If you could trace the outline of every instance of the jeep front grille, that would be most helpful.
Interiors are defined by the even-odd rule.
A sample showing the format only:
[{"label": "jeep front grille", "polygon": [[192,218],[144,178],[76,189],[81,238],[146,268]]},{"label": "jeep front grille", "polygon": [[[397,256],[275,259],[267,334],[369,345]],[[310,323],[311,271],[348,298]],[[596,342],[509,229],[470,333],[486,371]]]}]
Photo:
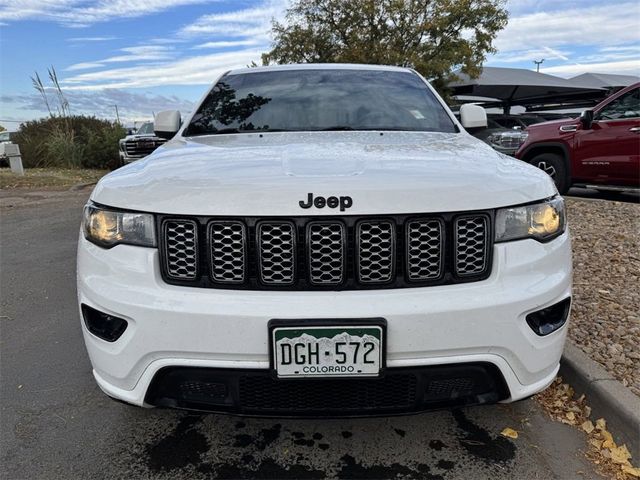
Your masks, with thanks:
[{"label": "jeep front grille", "polygon": [[271,285],[289,285],[293,283],[295,276],[295,227],[291,222],[281,221],[276,222],[263,222],[258,225],[258,243],[260,279],[264,284]]},{"label": "jeep front grille", "polygon": [[482,280],[490,275],[492,244],[492,211],[449,214],[399,215],[376,217],[344,216],[340,217],[244,218],[223,218],[195,217],[182,219],[165,216],[159,216],[162,272],[165,281],[172,284],[201,287],[264,290],[341,290],[397,288],[452,284]]},{"label": "jeep front grille", "polygon": [[339,222],[310,222],[307,227],[307,237],[309,268],[309,279],[312,284],[317,285],[338,285],[342,283],[344,275],[345,259],[346,261],[345,248],[346,238],[344,225]]},{"label": "jeep front grille", "polygon": [[197,278],[198,264],[198,240],[197,236],[198,226],[196,222],[192,220],[169,220],[164,222],[163,226],[165,242],[165,259],[166,273],[169,278],[180,280],[193,280]]},{"label": "jeep front grille", "polygon": [[455,261],[456,275],[463,276],[476,275],[482,272],[486,269],[486,259],[487,237],[488,232],[487,221],[485,217],[472,216],[468,217],[464,216],[455,220],[455,237],[456,241],[455,254],[456,258]]}]

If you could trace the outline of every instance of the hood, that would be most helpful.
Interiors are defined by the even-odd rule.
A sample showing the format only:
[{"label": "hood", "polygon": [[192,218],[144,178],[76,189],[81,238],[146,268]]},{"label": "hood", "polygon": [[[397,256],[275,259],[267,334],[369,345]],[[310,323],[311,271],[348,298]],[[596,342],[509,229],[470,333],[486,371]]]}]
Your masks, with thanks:
[{"label": "hood", "polygon": [[131,140],[144,139],[149,139],[160,140],[160,137],[158,137],[154,134],[153,133],[149,134],[136,134],[128,135],[124,138],[119,141],[124,142]]},{"label": "hood", "polygon": [[[557,192],[550,178],[538,169],[498,153],[481,141],[465,133],[456,134],[416,132],[305,132],[221,135],[172,140],[144,159],[116,170],[103,178],[96,187],[91,198],[98,203],[119,208],[168,214],[256,216],[279,215],[384,214],[441,212],[486,209],[524,203],[552,196]],[[344,212],[326,207],[302,209],[299,202],[307,200],[309,194],[326,197],[352,197],[352,207]]]}]

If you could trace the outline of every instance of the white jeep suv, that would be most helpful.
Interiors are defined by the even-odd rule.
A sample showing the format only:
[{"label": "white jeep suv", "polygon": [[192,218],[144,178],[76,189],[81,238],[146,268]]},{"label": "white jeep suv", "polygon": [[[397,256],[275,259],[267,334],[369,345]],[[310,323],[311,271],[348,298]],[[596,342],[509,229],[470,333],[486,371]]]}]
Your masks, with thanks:
[{"label": "white jeep suv", "polygon": [[98,183],[85,209],[78,250],[78,294],[84,337],[97,382],[107,395],[133,405],[171,407],[252,415],[294,416],[395,414],[445,406],[515,401],[543,390],[556,375],[567,331],[572,279],[571,251],[563,204],[550,177],[538,169],[498,153],[462,129],[486,122],[484,112],[474,105],[461,108],[461,124],[425,80],[411,69],[378,66],[313,64],[231,70],[220,77],[182,126],[177,112],[163,112],[156,117],[156,134],[173,138],[148,157],[109,174]]}]

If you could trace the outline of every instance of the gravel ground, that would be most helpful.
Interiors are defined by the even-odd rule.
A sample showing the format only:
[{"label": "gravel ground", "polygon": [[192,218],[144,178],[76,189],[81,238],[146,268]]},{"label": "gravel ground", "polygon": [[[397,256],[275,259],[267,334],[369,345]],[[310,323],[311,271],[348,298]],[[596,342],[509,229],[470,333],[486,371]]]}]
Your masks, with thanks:
[{"label": "gravel ground", "polygon": [[636,394],[640,395],[640,247],[638,238],[640,231],[640,205],[636,204],[607,201],[567,199],[568,216],[573,242],[574,268],[574,300],[569,335],[580,348],[603,366],[619,380]]}]

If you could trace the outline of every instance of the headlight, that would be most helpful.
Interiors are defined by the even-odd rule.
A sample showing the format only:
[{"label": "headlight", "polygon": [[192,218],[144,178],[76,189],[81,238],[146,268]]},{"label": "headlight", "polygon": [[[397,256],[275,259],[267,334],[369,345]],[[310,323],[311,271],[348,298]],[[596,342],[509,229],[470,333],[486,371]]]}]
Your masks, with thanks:
[{"label": "headlight", "polygon": [[517,149],[525,142],[528,137],[528,133],[523,131],[515,130],[491,134],[488,138],[489,142],[493,145],[498,146],[504,148],[508,148]]},{"label": "headlight", "polygon": [[155,222],[152,214],[117,211],[103,208],[90,204],[84,207],[82,227],[85,238],[95,244],[105,248],[109,248],[119,244],[126,244],[150,247],[156,247]]},{"label": "headlight", "polygon": [[524,206],[501,209],[496,212],[495,242],[499,242],[527,238],[532,238],[542,242],[547,241],[563,233],[565,229],[565,211],[563,197],[556,196],[550,200],[540,203]]}]

